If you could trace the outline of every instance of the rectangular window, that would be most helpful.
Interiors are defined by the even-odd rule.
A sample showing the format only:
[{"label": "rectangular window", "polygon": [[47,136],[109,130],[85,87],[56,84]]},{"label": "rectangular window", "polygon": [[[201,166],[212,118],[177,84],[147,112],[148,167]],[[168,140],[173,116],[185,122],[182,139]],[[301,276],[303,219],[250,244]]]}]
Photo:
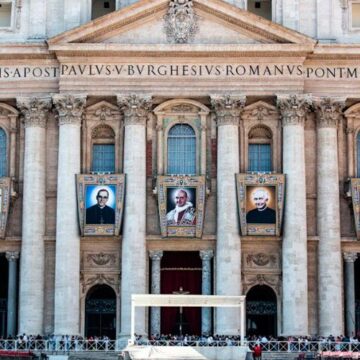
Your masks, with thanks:
[{"label": "rectangular window", "polygon": [[11,27],[11,19],[12,7],[12,3],[8,2],[1,2],[0,0],[0,28],[5,27]]},{"label": "rectangular window", "polygon": [[255,172],[272,172],[272,167],[271,144],[250,144],[249,147],[248,159],[249,161],[248,167],[248,171]]},{"label": "rectangular window", "polygon": [[355,4],[355,2],[351,4],[351,12],[352,16],[351,20],[352,28],[360,28],[360,3],[356,2]]},{"label": "rectangular window", "polygon": [[92,172],[106,172],[115,173],[115,144],[93,144],[93,150],[92,157],[93,155],[92,166]]}]

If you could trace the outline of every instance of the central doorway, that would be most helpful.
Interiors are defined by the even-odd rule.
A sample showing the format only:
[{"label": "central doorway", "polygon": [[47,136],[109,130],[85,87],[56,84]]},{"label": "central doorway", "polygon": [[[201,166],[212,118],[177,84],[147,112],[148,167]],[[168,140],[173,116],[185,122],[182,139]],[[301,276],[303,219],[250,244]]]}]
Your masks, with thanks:
[{"label": "central doorway", "polygon": [[[194,295],[201,294],[202,268],[202,263],[199,252],[192,252],[164,252],[161,264],[161,294],[172,294],[184,292]],[[192,335],[200,335],[201,331],[201,308],[192,308],[186,307],[181,309],[168,307],[170,308],[163,307],[161,310],[161,333],[164,334],[183,335],[187,334]]]},{"label": "central doorway", "polygon": [[112,339],[116,339],[116,293],[109,285],[97,285],[90,289],[86,297],[85,310],[85,336],[89,338],[94,336],[101,337],[106,336]]},{"label": "central doorway", "polygon": [[268,335],[277,336],[277,300],[275,292],[268,286],[264,285],[256,285],[250,289],[246,296],[247,335],[263,335],[270,336]]}]

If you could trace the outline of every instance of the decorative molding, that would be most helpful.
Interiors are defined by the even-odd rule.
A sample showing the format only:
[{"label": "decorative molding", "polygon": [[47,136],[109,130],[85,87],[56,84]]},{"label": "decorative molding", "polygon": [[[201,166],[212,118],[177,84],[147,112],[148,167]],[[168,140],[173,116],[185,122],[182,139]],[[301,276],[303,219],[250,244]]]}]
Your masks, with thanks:
[{"label": "decorative molding", "polygon": [[195,35],[198,30],[198,18],[194,11],[193,6],[193,0],[170,0],[169,5],[168,11],[164,18],[164,29],[166,33],[168,42],[173,43],[182,44],[187,43],[194,38]]},{"label": "decorative molding", "polygon": [[15,6],[16,8],[16,17],[15,26],[18,31],[21,27],[21,15],[22,5],[22,0],[16,0]]},{"label": "decorative molding", "polygon": [[117,98],[118,105],[124,113],[125,117],[125,126],[130,125],[141,125],[145,126],[148,115],[151,110],[152,106],[152,101],[151,96],[146,95],[140,96],[136,94],[129,95],[118,95]]},{"label": "decorative molding", "polygon": [[58,94],[53,96],[53,102],[59,115],[59,126],[68,124],[77,125],[81,126],[81,121],[86,102],[86,95],[64,95]]},{"label": "decorative molding", "polygon": [[340,120],[343,113],[343,110],[345,106],[345,98],[335,98],[325,97],[323,98],[319,98],[314,100],[314,104],[316,112],[317,120],[317,128],[336,128]]},{"label": "decorative molding", "polygon": [[52,104],[51,98],[47,97],[42,98],[17,98],[17,106],[23,116],[25,128],[31,127],[35,127],[46,128],[48,115],[50,110],[51,110]]},{"label": "decorative molding", "polygon": [[218,95],[212,95],[211,98],[211,103],[216,115],[217,126],[228,125],[238,125],[239,123],[240,116],[244,109],[246,101],[246,96]]},{"label": "decorative molding", "polygon": [[116,262],[116,258],[115,254],[101,252],[97,254],[89,254],[87,255],[87,259],[89,262],[93,262],[94,264],[99,266],[110,265],[114,265]]},{"label": "decorative molding", "polygon": [[270,255],[263,253],[258,253],[256,254],[251,254],[247,255],[246,260],[247,264],[249,264],[253,263],[258,266],[262,267],[271,264],[276,264],[276,256],[274,255]]},{"label": "decorative molding", "polygon": [[159,250],[152,250],[154,251],[149,251],[149,257],[150,257],[152,261],[160,261],[162,259],[163,255],[163,251]]},{"label": "decorative molding", "polygon": [[283,126],[292,125],[304,125],[306,118],[307,114],[310,112],[312,103],[311,97],[307,95],[281,95],[277,97],[277,105],[281,113],[282,121]]},{"label": "decorative molding", "polygon": [[105,284],[110,286],[115,289],[115,290],[118,294],[119,276],[118,274],[114,275],[96,274],[96,275],[88,277],[84,276],[81,277],[82,283],[82,290],[84,294],[87,290],[95,285],[101,285]]},{"label": "decorative molding", "polygon": [[6,258],[9,262],[12,261],[17,261],[19,258],[20,253],[15,251],[8,251],[10,252],[6,252]]},{"label": "decorative molding", "polygon": [[92,131],[91,134],[91,138],[94,139],[115,139],[115,135],[114,131],[111,126],[106,125],[104,124],[100,124],[100,125],[95,127]]},{"label": "decorative molding", "polygon": [[244,112],[244,118],[246,115],[246,120],[259,122],[261,123],[264,121],[277,115],[277,108],[263,101],[259,101],[255,103],[245,107]]},{"label": "decorative molding", "polygon": [[105,122],[110,121],[116,119],[120,116],[120,112],[117,106],[114,105],[106,101],[101,101],[97,103],[88,107],[87,107],[85,111],[87,120],[91,120]]},{"label": "decorative molding", "polygon": [[344,261],[348,263],[353,263],[357,260],[358,256],[358,254],[356,253],[348,252],[344,252],[343,255]]},{"label": "decorative molding", "polygon": [[270,287],[275,291],[277,295],[280,295],[280,289],[281,285],[280,278],[278,274],[256,274],[252,275],[244,275],[243,293],[245,294],[253,287],[257,285],[261,286],[266,285]]},{"label": "decorative molding", "polygon": [[212,250],[201,250],[200,253],[200,257],[202,260],[203,261],[209,261],[213,258],[214,254],[214,251]]}]

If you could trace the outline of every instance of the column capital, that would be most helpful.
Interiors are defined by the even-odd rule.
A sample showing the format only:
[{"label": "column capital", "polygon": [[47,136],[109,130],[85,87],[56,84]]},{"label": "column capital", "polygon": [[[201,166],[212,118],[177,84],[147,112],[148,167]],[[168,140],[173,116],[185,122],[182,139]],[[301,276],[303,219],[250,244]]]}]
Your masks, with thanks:
[{"label": "column capital", "polygon": [[246,101],[246,96],[242,95],[234,96],[236,95],[211,95],[211,103],[215,113],[216,117],[217,126],[228,125],[238,125],[240,116],[244,109]]},{"label": "column capital", "polygon": [[314,104],[316,112],[317,122],[317,128],[336,128],[340,119],[342,115],[342,112],[345,106],[345,98],[337,98],[324,97],[320,98],[314,98]]},{"label": "column capital", "polygon": [[52,102],[50,97],[37,98],[35,97],[18,97],[17,100],[17,106],[24,117],[24,121],[25,127],[35,127],[46,128],[48,114],[52,106]]},{"label": "column capital", "polygon": [[357,253],[348,252],[344,252],[343,255],[344,261],[348,263],[355,262],[358,257]]},{"label": "column capital", "polygon": [[156,261],[160,261],[163,256],[163,251],[157,250],[151,250],[153,251],[149,251],[149,256],[151,259],[152,260]]},{"label": "column capital", "polygon": [[59,114],[59,125],[73,124],[74,125],[81,125],[81,119],[82,115],[86,102],[86,95],[57,94],[53,96],[53,102]]},{"label": "column capital", "polygon": [[17,261],[19,258],[19,252],[15,251],[8,251],[10,252],[6,252],[6,258],[9,262],[12,261]]},{"label": "column capital", "polygon": [[200,253],[200,258],[204,261],[208,261],[212,259],[214,255],[214,254],[213,250],[201,250]]},{"label": "column capital", "polygon": [[124,112],[125,120],[125,126],[130,125],[141,125],[145,126],[148,115],[151,110],[152,106],[152,100],[151,96],[147,95],[140,95],[134,94],[126,95],[119,94],[117,97],[117,102],[120,109]]},{"label": "column capital", "polygon": [[312,103],[310,95],[294,94],[291,95],[281,95],[277,96],[277,105],[281,113],[282,121],[283,126],[292,125],[304,125],[306,117],[310,110]]}]

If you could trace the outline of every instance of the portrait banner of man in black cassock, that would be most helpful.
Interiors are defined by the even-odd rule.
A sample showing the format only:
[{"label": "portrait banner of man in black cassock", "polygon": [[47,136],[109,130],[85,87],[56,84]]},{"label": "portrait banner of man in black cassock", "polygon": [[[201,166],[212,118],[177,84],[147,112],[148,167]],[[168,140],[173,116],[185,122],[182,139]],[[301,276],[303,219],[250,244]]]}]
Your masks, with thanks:
[{"label": "portrait banner of man in black cassock", "polygon": [[77,190],[78,214],[81,236],[118,236],[120,232],[123,211],[125,187],[125,174],[79,174],[77,177]]},{"label": "portrait banner of man in black cassock", "polygon": [[86,224],[115,224],[115,186],[113,185],[106,186],[102,186],[88,185],[86,188]]},{"label": "portrait banner of man in black cassock", "polygon": [[245,174],[236,174],[237,190],[238,206],[241,234],[247,236],[280,236],[282,231],[283,211],[284,205],[285,183],[285,175],[276,173],[268,174],[245,173]]},{"label": "portrait banner of man in black cassock", "polygon": [[276,224],[276,210],[274,210],[275,188],[270,186],[266,187],[248,186],[247,189],[247,207],[246,222],[249,224]]}]

